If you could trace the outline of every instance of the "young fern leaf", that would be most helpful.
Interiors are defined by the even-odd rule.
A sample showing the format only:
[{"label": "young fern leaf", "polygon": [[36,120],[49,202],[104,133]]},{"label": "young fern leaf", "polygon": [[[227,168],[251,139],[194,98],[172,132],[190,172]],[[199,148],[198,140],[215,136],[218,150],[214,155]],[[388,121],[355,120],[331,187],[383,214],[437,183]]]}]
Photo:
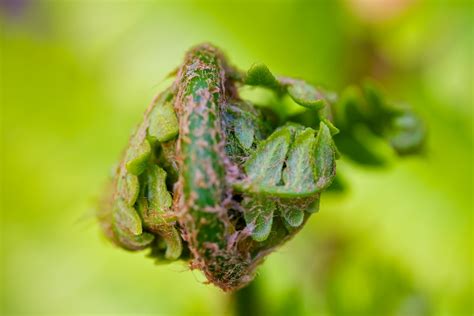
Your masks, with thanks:
[{"label": "young fern leaf", "polygon": [[[366,85],[363,90],[351,89],[340,98],[302,80],[276,76],[263,64],[255,64],[246,74],[230,66],[221,51],[209,44],[203,44],[190,49],[177,73],[173,85],[159,95],[146,111],[143,121],[132,136],[98,216],[105,235],[117,245],[131,251],[150,249],[150,256],[161,262],[180,260],[189,261],[191,269],[200,269],[209,281],[226,291],[237,290],[251,281],[258,266],[267,255],[293,237],[304,225],[312,213],[318,211],[321,193],[331,185],[336,174],[336,160],[339,155],[335,142],[342,144],[342,153],[351,152],[348,148],[363,149],[370,153],[370,148],[357,141],[354,131],[356,127],[365,126],[377,137],[388,140],[398,154],[412,154],[420,149],[425,133],[421,122],[410,110],[401,110],[392,106],[373,85]],[[280,97],[286,94],[308,111],[302,119],[292,118],[294,122],[276,126],[271,111],[257,107],[239,97],[238,88],[243,85],[258,86],[270,89]]]}]

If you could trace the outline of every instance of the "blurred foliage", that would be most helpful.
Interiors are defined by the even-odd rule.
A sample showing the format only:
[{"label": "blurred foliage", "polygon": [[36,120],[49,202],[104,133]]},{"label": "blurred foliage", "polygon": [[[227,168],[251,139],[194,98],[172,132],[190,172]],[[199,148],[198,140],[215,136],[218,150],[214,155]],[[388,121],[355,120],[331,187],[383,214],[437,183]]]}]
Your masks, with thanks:
[{"label": "blurred foliage", "polygon": [[[263,315],[473,315],[472,239],[473,39],[473,6],[471,1],[358,0],[344,1],[85,1],[2,0],[1,5],[0,71],[1,89],[1,282],[2,315],[39,314],[51,315],[100,314],[231,315],[240,296],[232,297],[202,283],[203,277],[180,264],[157,267],[141,257],[115,249],[100,236],[94,214],[98,199],[123,145],[151,98],[163,87],[163,80],[180,62],[187,47],[208,40],[225,50],[232,61],[244,69],[256,62],[265,62],[273,72],[303,78],[337,91],[349,84],[359,84],[364,77],[376,78],[395,99],[408,100],[427,122],[429,134],[425,157],[398,160],[385,145],[373,140],[384,161],[377,170],[361,167],[343,158],[338,165],[346,193],[326,196],[322,200],[320,213],[313,217],[302,232],[261,266],[251,297]],[[368,136],[361,129],[359,137]]]}]

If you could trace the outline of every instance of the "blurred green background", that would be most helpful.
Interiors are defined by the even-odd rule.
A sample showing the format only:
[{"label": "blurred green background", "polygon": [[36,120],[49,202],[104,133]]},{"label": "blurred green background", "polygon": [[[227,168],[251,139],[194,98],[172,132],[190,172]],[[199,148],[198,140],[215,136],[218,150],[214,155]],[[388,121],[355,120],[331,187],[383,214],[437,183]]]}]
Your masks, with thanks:
[{"label": "blurred green background", "polygon": [[[472,143],[474,9],[471,1],[358,0],[342,1],[69,1],[1,0],[0,78],[1,82],[1,315],[230,315],[249,307],[259,315],[473,315],[472,219],[473,201]],[[378,80],[395,100],[406,100],[422,115],[429,129],[428,149],[422,157],[399,159],[385,147],[381,149],[388,163],[382,168],[361,167],[343,158],[337,166],[349,189],[343,194],[325,194],[320,212],[311,218],[303,232],[266,260],[248,294],[246,307],[235,303],[237,298],[203,283],[203,276],[180,263],[158,267],[142,253],[134,254],[115,248],[102,237],[94,216],[96,205],[114,163],[150,100],[163,86],[163,78],[178,65],[189,46],[208,40],[222,48],[234,64],[245,70],[255,62],[264,62],[276,73],[299,77],[338,91],[369,76]]]}]

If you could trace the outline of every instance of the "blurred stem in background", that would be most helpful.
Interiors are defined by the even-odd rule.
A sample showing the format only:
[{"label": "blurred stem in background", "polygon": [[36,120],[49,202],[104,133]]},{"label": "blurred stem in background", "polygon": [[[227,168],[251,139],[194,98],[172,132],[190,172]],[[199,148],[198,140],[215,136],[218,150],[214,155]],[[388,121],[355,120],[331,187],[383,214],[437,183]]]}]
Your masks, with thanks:
[{"label": "blurred stem in background", "polygon": [[259,281],[256,279],[247,286],[243,288],[232,294],[231,304],[234,310],[234,316],[253,316],[264,315],[263,312],[262,303],[265,304],[262,296],[261,290],[259,287]]}]

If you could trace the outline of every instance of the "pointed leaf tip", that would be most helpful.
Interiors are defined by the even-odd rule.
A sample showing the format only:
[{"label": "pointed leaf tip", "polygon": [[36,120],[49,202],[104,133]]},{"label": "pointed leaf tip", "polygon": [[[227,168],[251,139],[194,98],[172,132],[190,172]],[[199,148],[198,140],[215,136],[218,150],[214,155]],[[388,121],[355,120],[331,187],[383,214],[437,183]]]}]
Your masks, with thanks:
[{"label": "pointed leaf tip", "polygon": [[336,148],[331,135],[329,127],[323,122],[321,122],[317,137],[315,154],[316,172],[318,178],[317,182],[317,186],[319,190],[323,190],[329,186],[332,182],[335,176],[336,172]]},{"label": "pointed leaf tip", "polygon": [[318,90],[318,89],[302,80],[291,80],[287,85],[287,91],[289,95],[296,103],[300,105],[311,109],[318,110],[322,109],[326,104],[326,100],[322,92]]},{"label": "pointed leaf tip", "polygon": [[261,63],[253,65],[248,71],[244,83],[248,85],[255,86],[261,86],[271,88],[275,88],[279,87],[279,83],[275,77],[266,65]]}]

